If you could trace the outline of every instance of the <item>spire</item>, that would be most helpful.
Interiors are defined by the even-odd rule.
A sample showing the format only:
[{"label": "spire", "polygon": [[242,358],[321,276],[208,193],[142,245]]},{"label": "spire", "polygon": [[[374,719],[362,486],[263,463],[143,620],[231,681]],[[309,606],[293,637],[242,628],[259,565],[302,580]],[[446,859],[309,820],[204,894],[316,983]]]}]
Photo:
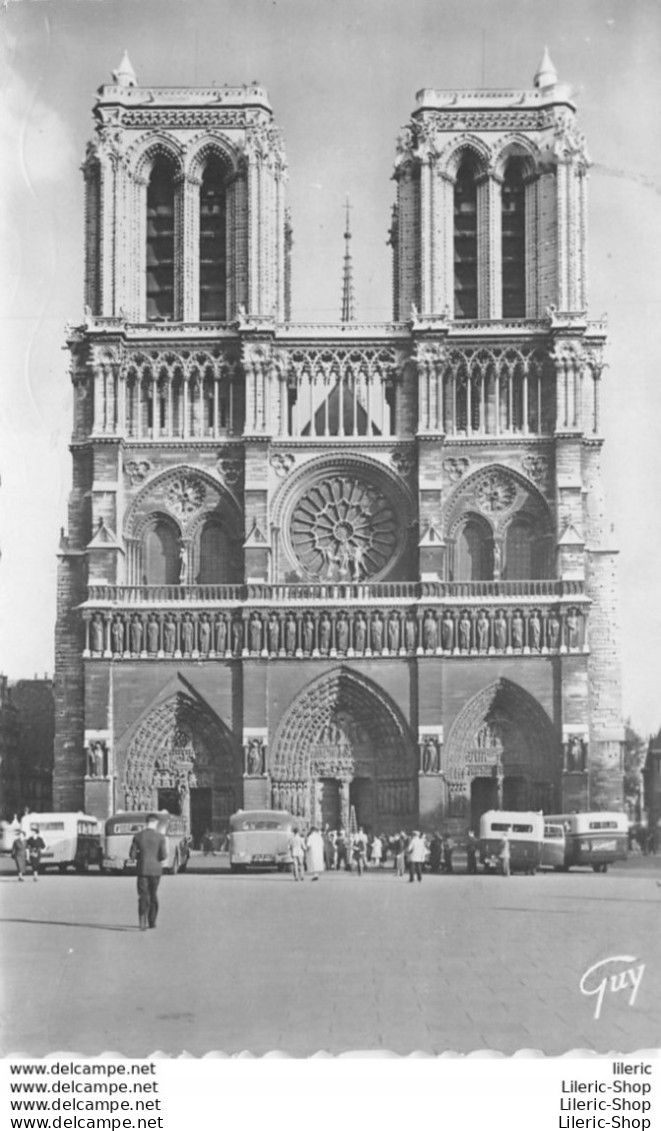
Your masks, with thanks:
[{"label": "spire", "polygon": [[129,58],[127,49],[125,49],[123,57],[118,68],[111,73],[116,85],[126,87],[132,87],[137,85],[137,78],[134,70]]},{"label": "spire", "polygon": [[548,47],[545,47],[542,59],[534,79],[534,86],[539,89],[547,88],[556,85],[558,81],[557,72],[553,64],[549,54]]},{"label": "spire", "polygon": [[350,226],[350,207],[349,198],[347,195],[346,206],[346,219],[344,236],[345,246],[343,273],[343,283],[342,304],[341,321],[345,323],[353,321],[355,317],[352,272],[352,262],[350,248],[351,233]]}]

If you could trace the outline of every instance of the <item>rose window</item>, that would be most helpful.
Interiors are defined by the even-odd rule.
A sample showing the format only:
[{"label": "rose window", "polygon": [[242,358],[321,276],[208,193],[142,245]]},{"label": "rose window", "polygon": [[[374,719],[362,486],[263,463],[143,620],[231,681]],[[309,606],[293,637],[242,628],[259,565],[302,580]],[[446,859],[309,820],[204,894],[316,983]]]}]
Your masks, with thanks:
[{"label": "rose window", "polygon": [[356,581],[382,573],[397,548],[397,519],[391,504],[380,491],[356,478],[332,476],[313,486],[302,496],[294,507],[290,528],[291,543],[296,557],[307,576],[322,580]]},{"label": "rose window", "polygon": [[206,493],[203,483],[199,480],[191,476],[183,476],[174,481],[170,486],[167,495],[168,501],[172,510],[184,517],[189,515],[200,509],[204,501]]},{"label": "rose window", "polygon": [[476,496],[483,510],[491,512],[498,512],[508,509],[514,501],[516,493],[515,485],[511,480],[497,473],[494,473],[483,478],[478,484],[476,490]]}]

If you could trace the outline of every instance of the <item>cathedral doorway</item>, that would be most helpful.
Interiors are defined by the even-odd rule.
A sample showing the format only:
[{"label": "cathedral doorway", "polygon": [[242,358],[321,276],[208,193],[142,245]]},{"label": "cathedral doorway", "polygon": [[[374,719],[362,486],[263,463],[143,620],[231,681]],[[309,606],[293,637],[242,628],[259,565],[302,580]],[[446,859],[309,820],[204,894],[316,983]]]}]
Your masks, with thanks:
[{"label": "cathedral doorway", "polygon": [[212,789],[207,787],[192,788],[190,794],[190,833],[195,847],[199,847],[206,832],[211,831],[213,820],[213,798]]},{"label": "cathedral doorway", "polygon": [[524,810],[544,808],[550,812],[560,797],[562,762],[561,742],[548,715],[536,700],[520,687],[504,678],[484,689],[468,702],[453,724],[444,750],[443,769],[449,788],[448,816],[461,819],[477,833],[481,814],[490,809]]},{"label": "cathedral doorway", "polygon": [[229,813],[235,809],[237,798],[241,798],[241,778],[242,768],[240,750],[223,724],[205,705],[191,695],[179,692],[145,715],[130,737],[124,759],[119,751],[120,784],[116,807],[137,810],[160,808],[183,817],[188,834],[197,839],[208,830],[220,833],[225,830]]},{"label": "cathedral doorway", "polygon": [[417,763],[414,743],[399,710],[382,691],[363,677],[341,668],[317,680],[294,701],[275,735],[270,768],[274,806],[289,811],[306,823],[348,829],[353,806],[357,824],[387,832],[413,825],[417,820]]}]

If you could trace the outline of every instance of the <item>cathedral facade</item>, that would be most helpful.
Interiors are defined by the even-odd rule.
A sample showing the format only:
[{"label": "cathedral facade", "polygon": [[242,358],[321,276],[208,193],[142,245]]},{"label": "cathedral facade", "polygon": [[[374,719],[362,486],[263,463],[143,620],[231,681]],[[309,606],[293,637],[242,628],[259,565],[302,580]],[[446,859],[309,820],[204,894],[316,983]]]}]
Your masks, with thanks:
[{"label": "cathedral facade", "polygon": [[610,543],[601,487],[599,396],[605,328],[586,316],[586,152],[570,94],[545,57],[531,90],[422,91],[397,144],[392,222],[393,321],[366,325],[353,318],[348,293],[337,324],[300,324],[290,318],[291,230],[285,203],[286,169],[283,146],[266,93],[259,85],[186,89],[141,87],[126,57],[95,103],[96,135],[86,155],[86,306],[84,323],[68,328],[74,401],[72,493],[59,555],[54,804],[106,816],[117,809],[165,807],[184,814],[194,837],[223,829],[236,808],[286,808],[309,824],[349,825],[350,818],[378,833],[417,826],[463,833],[488,807],[558,810],[622,806],[622,728],[617,630],[616,553]]}]

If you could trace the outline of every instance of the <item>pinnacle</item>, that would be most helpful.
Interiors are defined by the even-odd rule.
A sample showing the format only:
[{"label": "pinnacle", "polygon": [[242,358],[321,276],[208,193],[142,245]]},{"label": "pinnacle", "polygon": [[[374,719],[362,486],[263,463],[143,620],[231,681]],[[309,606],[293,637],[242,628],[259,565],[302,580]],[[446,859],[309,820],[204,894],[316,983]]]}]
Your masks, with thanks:
[{"label": "pinnacle", "polygon": [[129,87],[137,85],[137,78],[133,67],[129,58],[127,49],[125,49],[124,54],[118,68],[111,73],[117,86],[122,86]]},{"label": "pinnacle", "polygon": [[541,89],[555,85],[558,80],[557,71],[552,61],[547,47],[545,45],[543,56],[534,78],[534,87]]}]

